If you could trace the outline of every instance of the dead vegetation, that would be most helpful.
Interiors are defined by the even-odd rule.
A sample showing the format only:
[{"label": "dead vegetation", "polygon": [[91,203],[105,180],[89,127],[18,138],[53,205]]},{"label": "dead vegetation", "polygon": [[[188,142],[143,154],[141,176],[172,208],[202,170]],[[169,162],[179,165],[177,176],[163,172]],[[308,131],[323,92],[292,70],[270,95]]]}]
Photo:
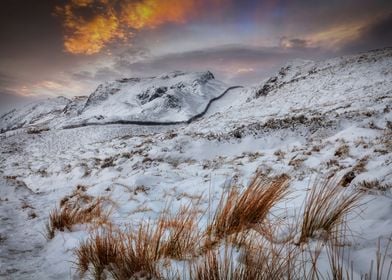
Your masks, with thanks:
[{"label": "dead vegetation", "polygon": [[[343,262],[347,246],[347,215],[356,210],[359,205],[363,192],[352,192],[347,188],[342,188],[337,177],[316,180],[309,190],[302,212],[289,221],[274,214],[277,204],[287,197],[290,179],[286,174],[269,178],[258,172],[248,186],[242,190],[233,186],[224,192],[212,217],[199,210],[197,200],[171,213],[169,204],[155,221],[142,221],[135,225],[115,227],[109,223],[102,227],[96,227],[88,239],[82,242],[75,251],[77,268],[82,278],[89,277],[96,279],[178,279],[203,279],[207,280],[240,279],[324,279],[318,268],[318,261],[321,250],[325,250],[329,261],[329,279],[353,279]],[[76,223],[102,223],[102,217],[106,217],[100,203],[86,195],[86,187],[79,186],[60,208],[51,213],[50,221],[51,235],[56,230],[70,229]],[[303,249],[310,240],[316,241],[319,245],[317,250]],[[383,260],[377,252],[378,269],[385,272]],[[80,204],[76,203],[78,197],[83,200]],[[282,231],[287,235],[282,237]],[[183,264],[181,269],[177,264]]]},{"label": "dead vegetation", "polygon": [[378,180],[372,180],[368,181],[363,181],[357,184],[358,189],[366,193],[375,194],[380,194],[385,195],[389,193],[390,194],[392,190],[392,184],[384,183]]},{"label": "dead vegetation", "polygon": [[200,232],[196,227],[195,213],[191,212],[189,207],[184,207],[172,218],[162,215],[154,225],[150,222],[141,222],[135,232],[130,229],[124,230],[120,230],[110,227],[97,232],[79,246],[75,252],[78,260],[77,265],[79,271],[82,277],[88,270],[95,279],[102,279],[104,270],[109,272],[114,279],[132,279],[138,275],[143,275],[150,279],[160,279],[161,275],[157,261],[163,258],[180,259],[187,259],[188,257],[193,257],[196,251],[196,247],[199,243]]},{"label": "dead vegetation", "polygon": [[274,154],[277,158],[279,160],[283,160],[285,157],[285,152],[283,152],[283,151],[279,149],[280,150],[276,150],[274,153]]},{"label": "dead vegetation", "polygon": [[117,159],[113,157],[108,157],[110,158],[106,158],[102,160],[101,167],[102,169],[110,167],[114,167],[115,166],[114,161]]},{"label": "dead vegetation", "polygon": [[294,166],[292,167],[296,170],[300,168],[303,163],[306,159],[307,158],[301,157],[294,156],[292,159],[291,158],[288,164],[290,166]]},{"label": "dead vegetation", "polygon": [[173,216],[167,218],[164,214],[161,218],[160,221],[167,232],[167,237],[162,248],[162,255],[174,259],[182,260],[194,257],[197,253],[199,245],[203,236],[198,227],[199,217],[200,213],[190,205],[181,207],[177,213]]},{"label": "dead vegetation", "polygon": [[46,225],[46,235],[48,239],[54,238],[56,231],[64,231],[66,230],[71,231],[73,226],[80,224],[93,224],[94,226],[101,225],[110,224],[109,219],[110,211],[105,209],[105,203],[113,204],[108,198],[95,198],[86,194],[86,186],[78,185],[72,194],[63,198],[60,202],[60,206],[53,209],[49,215],[49,220]]},{"label": "dead vegetation", "polygon": [[301,230],[298,244],[307,242],[309,238],[320,237],[324,239],[328,239],[332,232],[340,225],[345,222],[345,218],[356,209],[358,208],[360,200],[363,196],[363,193],[350,190],[346,188],[342,188],[337,177],[334,177],[326,179],[318,179],[308,193],[305,203],[304,208],[301,225]]},{"label": "dead vegetation", "polygon": [[289,175],[282,175],[271,179],[266,177],[261,174],[257,174],[246,189],[241,192],[234,188],[223,194],[212,222],[208,230],[215,238],[221,239],[234,234],[257,227],[261,225],[271,209],[275,205],[287,194],[289,183]]},{"label": "dead vegetation", "polygon": [[340,158],[344,158],[348,156],[349,152],[349,146],[346,144],[344,143],[340,145],[336,150],[334,155]]},{"label": "dead vegetation", "polygon": [[73,226],[79,224],[93,223],[94,224],[108,224],[108,214],[102,208],[102,199],[96,199],[92,202],[83,207],[78,206],[74,208],[65,207],[55,208],[49,215],[49,220],[46,226],[47,230],[47,238],[50,239],[54,238],[56,230],[63,231],[67,230],[71,231]]}]

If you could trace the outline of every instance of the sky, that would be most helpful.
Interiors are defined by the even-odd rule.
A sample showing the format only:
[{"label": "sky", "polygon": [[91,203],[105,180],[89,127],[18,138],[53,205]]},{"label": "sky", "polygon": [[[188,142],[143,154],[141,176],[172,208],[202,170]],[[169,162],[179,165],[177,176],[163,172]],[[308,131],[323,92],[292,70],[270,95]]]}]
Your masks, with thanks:
[{"label": "sky", "polygon": [[0,19],[0,108],[17,102],[57,96],[89,95],[100,83],[125,77],[151,76],[175,70],[192,71],[212,70],[216,78],[233,85],[243,85],[258,84],[294,58],[317,60],[374,49],[392,46],[392,1],[376,0],[258,0],[37,0],[1,0]]}]

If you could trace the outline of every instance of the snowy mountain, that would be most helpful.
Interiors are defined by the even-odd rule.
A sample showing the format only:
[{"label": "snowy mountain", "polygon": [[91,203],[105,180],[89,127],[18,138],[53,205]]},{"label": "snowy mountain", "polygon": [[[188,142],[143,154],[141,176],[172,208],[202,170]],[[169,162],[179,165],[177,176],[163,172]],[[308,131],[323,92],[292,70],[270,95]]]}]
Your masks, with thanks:
[{"label": "snowy mountain", "polygon": [[[91,96],[72,99],[58,98],[35,104],[11,112],[1,118],[2,137],[0,149],[0,278],[11,279],[80,279],[73,264],[76,258],[73,250],[96,229],[95,225],[87,223],[73,226],[70,230],[56,231],[49,241],[42,236],[50,212],[65,203],[83,203],[75,200],[79,197],[89,201],[104,199],[109,202],[111,224],[120,229],[133,226],[140,221],[157,220],[162,211],[175,211],[190,203],[197,206],[200,213],[210,213],[211,208],[216,208],[222,193],[232,184],[243,190],[257,171],[270,176],[285,174],[290,178],[289,196],[272,209],[270,219],[295,225],[313,182],[321,176],[339,176],[346,191],[362,192],[360,215],[350,214],[347,220],[354,237],[342,245],[349,256],[343,260],[357,280],[365,273],[375,255],[379,238],[383,249],[392,231],[391,203],[392,172],[392,47],[370,52],[318,62],[296,60],[286,65],[275,75],[254,87],[230,87],[214,79],[211,73],[188,73],[176,72],[152,78],[133,78],[102,84]],[[315,246],[325,233],[321,232],[301,248],[302,252],[320,253],[320,271],[328,273],[328,253]],[[165,267],[179,267],[183,262],[176,260],[165,260]],[[385,263],[389,264],[392,256],[388,252]],[[206,224],[210,218],[202,217],[200,222]]]},{"label": "snowy mountain", "polygon": [[216,80],[211,72],[195,73],[186,73],[177,71],[156,77],[146,78],[130,78],[102,84],[88,97],[77,97],[72,100],[61,97],[33,103],[26,106],[20,110],[11,111],[0,118],[0,128],[3,132],[14,129],[41,126],[53,127],[70,126],[77,126],[94,123],[95,124],[117,122],[185,122],[203,112],[212,100],[222,95],[228,86],[221,82]]},{"label": "snowy mountain", "polygon": [[222,83],[216,80],[211,72],[199,73],[192,73],[175,72],[152,78],[147,78],[141,79],[137,78],[125,79],[110,83],[100,85],[94,93],[90,95],[80,115],[81,119],[88,120],[102,120],[102,122],[121,120],[138,121],[186,121],[193,116],[203,111],[210,100],[220,95],[228,87]]}]

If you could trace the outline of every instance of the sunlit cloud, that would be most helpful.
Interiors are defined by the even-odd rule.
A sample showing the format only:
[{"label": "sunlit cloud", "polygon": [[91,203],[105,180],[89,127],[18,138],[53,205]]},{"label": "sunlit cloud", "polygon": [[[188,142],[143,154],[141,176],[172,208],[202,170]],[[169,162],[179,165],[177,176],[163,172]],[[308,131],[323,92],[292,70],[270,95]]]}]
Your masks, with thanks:
[{"label": "sunlit cloud", "polygon": [[339,51],[343,47],[352,42],[356,42],[361,38],[368,28],[376,25],[386,16],[382,14],[378,14],[373,17],[369,17],[365,19],[349,22],[337,24],[325,29],[315,33],[305,36],[304,39],[307,43],[307,47],[321,47],[335,51]]},{"label": "sunlit cloud", "polygon": [[[91,55],[100,52],[110,43],[117,40],[128,40],[134,37],[135,33],[143,29],[152,29],[168,23],[172,23],[179,24],[184,23],[198,15],[205,1],[195,0],[167,0],[163,1],[159,0],[116,0],[112,1],[102,0],[73,0],[64,5],[56,7],[55,13],[63,19],[63,25],[65,29],[64,46],[66,51],[70,53]],[[209,4],[213,6],[222,4],[225,0],[209,0]]]},{"label": "sunlit cloud", "polygon": [[346,24],[335,26],[314,34],[309,35],[306,39],[309,43],[310,46],[322,46],[329,49],[337,49],[348,42],[355,40],[361,35],[361,29],[368,23],[359,22],[355,22],[357,23]]},{"label": "sunlit cloud", "polygon": [[66,50],[71,53],[78,54],[93,54],[99,52],[105,45],[108,42],[115,39],[125,39],[125,35],[119,28],[119,23],[117,19],[114,15],[103,15],[105,16],[99,15],[97,16],[89,22],[85,22],[81,20],[80,24],[76,25],[72,28],[74,30],[72,35],[66,35],[64,45]]},{"label": "sunlit cloud", "polygon": [[135,29],[150,28],[154,28],[165,23],[184,23],[186,19],[195,14],[197,9],[197,1],[195,0],[188,1],[180,0],[168,0],[164,1],[158,0],[143,0],[145,1],[123,3],[121,6],[121,10],[120,17],[127,27]]},{"label": "sunlit cloud", "polygon": [[237,74],[242,74],[247,73],[254,72],[254,68],[250,67],[246,67],[248,68],[238,68],[236,71]]},{"label": "sunlit cloud", "polygon": [[84,84],[71,81],[64,80],[60,81],[50,80],[43,80],[32,83],[12,86],[7,89],[14,95],[25,97],[44,97],[67,96],[72,96],[79,95],[82,93],[90,93],[92,89],[91,86]]}]

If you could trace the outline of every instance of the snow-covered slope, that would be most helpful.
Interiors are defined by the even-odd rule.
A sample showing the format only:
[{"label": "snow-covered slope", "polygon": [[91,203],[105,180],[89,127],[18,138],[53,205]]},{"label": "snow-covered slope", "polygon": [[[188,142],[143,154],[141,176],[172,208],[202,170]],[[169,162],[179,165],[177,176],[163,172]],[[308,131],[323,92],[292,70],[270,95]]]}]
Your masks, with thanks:
[{"label": "snow-covered slope", "polygon": [[36,125],[42,125],[52,120],[60,115],[65,107],[72,101],[68,99],[63,97],[56,97],[58,98],[53,98],[42,101],[35,102],[25,106],[18,110],[15,109],[7,113],[0,117],[0,132]]},{"label": "snow-covered slope", "polygon": [[107,122],[119,120],[140,121],[186,121],[193,116],[202,112],[205,108],[210,100],[220,95],[227,87],[223,83],[216,80],[211,72],[197,73],[172,72],[167,74],[152,78],[137,79],[125,79],[118,81],[101,85],[97,89],[88,99],[86,104],[80,115],[82,120],[97,122],[98,119],[102,122]]},{"label": "snow-covered slope", "polygon": [[[392,50],[390,48],[351,56],[332,59],[320,62],[305,61],[297,60],[285,66],[275,75],[257,87],[244,90],[244,94],[250,98],[245,102],[237,103],[236,115],[231,111],[223,112],[196,124],[197,128],[190,126],[189,130],[196,130],[222,132],[238,128],[245,133],[251,133],[245,131],[255,125],[262,126],[271,119],[282,119],[302,115],[308,118],[320,117],[325,121],[332,121],[342,114],[342,116],[375,107],[379,109],[391,103],[392,88],[391,83],[392,70],[391,66],[392,56]],[[226,126],[217,127],[217,123],[222,123],[219,119],[224,119],[226,123],[230,123],[230,127]]]},{"label": "snow-covered slope", "polygon": [[88,97],[76,97],[71,100],[61,97],[33,103],[19,110],[14,110],[0,118],[0,127],[1,131],[13,130],[18,128],[45,125],[49,127],[75,126],[93,123],[110,123],[119,121],[128,122],[184,122],[203,112],[211,100],[221,95],[228,88],[225,84],[216,80],[211,72],[187,73],[176,71],[156,77],[146,78],[130,78],[102,84]]},{"label": "snow-covered slope", "polygon": [[[375,255],[378,238],[389,238],[392,231],[392,192],[392,48],[319,62],[295,61],[283,67],[279,73],[254,88],[234,89],[212,104],[204,116],[188,124],[144,126],[114,124],[61,129],[68,123],[110,122],[120,116],[130,120],[140,119],[157,120],[184,120],[197,113],[214,97],[219,96],[225,88],[222,84],[209,78],[198,80],[203,75],[176,73],[151,79],[133,80],[105,84],[88,98],[61,103],[62,112],[48,131],[39,131],[33,135],[24,132],[1,139],[0,151],[0,279],[70,279],[79,277],[72,264],[76,260],[72,250],[88,237],[89,227],[76,225],[71,231],[57,232],[50,242],[42,237],[49,212],[58,205],[60,200],[77,190],[77,185],[84,185],[86,196],[110,198],[114,203],[110,218],[115,225],[123,226],[147,219],[156,219],[170,201],[172,211],[191,202],[199,205],[202,212],[214,207],[228,185],[245,186],[257,170],[270,175],[286,173],[291,177],[291,197],[272,210],[275,217],[295,223],[311,183],[317,176],[331,174],[351,176],[346,188],[357,192],[363,182],[380,187],[367,190],[360,215],[349,216],[349,224],[354,236],[352,242],[344,248],[351,258],[344,260],[357,278],[366,271]],[[171,106],[167,95],[178,97],[179,101],[176,106]],[[328,259],[322,250],[320,259],[327,263]],[[392,255],[387,255],[386,263],[390,263]],[[284,217],[280,216],[282,208],[286,210]]]}]

